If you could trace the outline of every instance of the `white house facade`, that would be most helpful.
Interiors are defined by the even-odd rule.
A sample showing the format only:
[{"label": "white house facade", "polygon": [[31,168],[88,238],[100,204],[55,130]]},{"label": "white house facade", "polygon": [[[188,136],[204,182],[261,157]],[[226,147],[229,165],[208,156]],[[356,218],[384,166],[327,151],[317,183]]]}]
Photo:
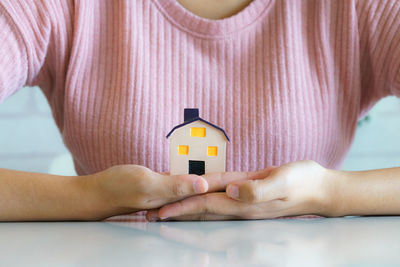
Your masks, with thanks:
[{"label": "white house facade", "polygon": [[226,160],[226,142],[230,140],[222,129],[198,117],[198,110],[191,108],[189,112],[185,109],[185,122],[182,124],[175,127],[167,136],[170,140],[170,175],[185,174],[195,174],[200,175],[213,172],[225,172]]}]

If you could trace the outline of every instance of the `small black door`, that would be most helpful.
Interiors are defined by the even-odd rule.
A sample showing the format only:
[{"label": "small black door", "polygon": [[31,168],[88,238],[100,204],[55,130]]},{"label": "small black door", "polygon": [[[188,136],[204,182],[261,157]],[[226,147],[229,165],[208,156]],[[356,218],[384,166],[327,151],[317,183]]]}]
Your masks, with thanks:
[{"label": "small black door", "polygon": [[189,160],[189,174],[192,174],[201,175],[205,174],[205,161],[199,161]]}]

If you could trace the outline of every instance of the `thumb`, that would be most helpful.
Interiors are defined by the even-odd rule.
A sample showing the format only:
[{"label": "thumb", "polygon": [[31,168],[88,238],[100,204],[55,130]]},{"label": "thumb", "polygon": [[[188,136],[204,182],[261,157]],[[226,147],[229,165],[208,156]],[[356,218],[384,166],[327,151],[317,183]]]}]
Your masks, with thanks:
[{"label": "thumb", "polygon": [[162,194],[166,197],[174,199],[180,199],[184,197],[207,192],[208,188],[208,183],[203,177],[195,175],[175,175],[171,176],[167,175],[167,176],[163,175],[161,178],[162,180],[161,184],[162,188],[161,187]]},{"label": "thumb", "polygon": [[241,201],[251,203],[255,203],[266,202],[284,197],[282,190],[282,186],[279,184],[279,180],[277,176],[275,177],[271,175],[263,179],[251,180],[240,181],[232,183],[227,186],[226,192],[229,197]]},{"label": "thumb", "polygon": [[213,173],[209,173],[202,176],[207,182],[209,187],[207,192],[214,192],[223,191],[226,189],[227,185],[236,182],[243,180],[251,180],[262,179],[269,175],[269,173],[275,169],[275,166],[271,166],[261,170],[253,172],[229,172]]}]

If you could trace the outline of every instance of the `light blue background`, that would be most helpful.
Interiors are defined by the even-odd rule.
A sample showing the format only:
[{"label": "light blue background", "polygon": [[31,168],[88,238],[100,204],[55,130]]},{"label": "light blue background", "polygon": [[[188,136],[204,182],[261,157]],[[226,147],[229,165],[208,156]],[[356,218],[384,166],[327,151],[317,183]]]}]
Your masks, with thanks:
[{"label": "light blue background", "polygon": [[[35,87],[27,87],[20,90],[0,104],[0,168],[65,175],[76,175],[73,168],[72,159],[62,140],[59,132],[54,123],[48,103],[40,90]],[[358,129],[354,143],[348,156],[343,166],[344,170],[364,170],[400,166],[400,144],[399,140],[400,126],[400,99],[393,97],[389,97],[380,101],[370,112],[370,121],[362,124]]]}]

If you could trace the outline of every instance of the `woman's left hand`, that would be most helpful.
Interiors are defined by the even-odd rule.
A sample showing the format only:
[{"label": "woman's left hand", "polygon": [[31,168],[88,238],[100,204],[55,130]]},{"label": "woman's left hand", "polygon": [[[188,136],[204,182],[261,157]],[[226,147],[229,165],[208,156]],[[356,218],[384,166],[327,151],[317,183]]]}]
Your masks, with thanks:
[{"label": "woman's left hand", "polygon": [[241,219],[261,219],[310,214],[325,215],[329,214],[328,208],[330,204],[329,198],[330,192],[335,189],[327,185],[331,182],[331,171],[325,168],[313,161],[298,161],[283,165],[279,167],[270,167],[261,171],[250,180],[233,182],[228,185],[225,192],[211,193],[190,197],[174,203],[166,205],[157,210],[148,211],[147,217],[151,222],[158,219],[167,220],[218,220]]}]

